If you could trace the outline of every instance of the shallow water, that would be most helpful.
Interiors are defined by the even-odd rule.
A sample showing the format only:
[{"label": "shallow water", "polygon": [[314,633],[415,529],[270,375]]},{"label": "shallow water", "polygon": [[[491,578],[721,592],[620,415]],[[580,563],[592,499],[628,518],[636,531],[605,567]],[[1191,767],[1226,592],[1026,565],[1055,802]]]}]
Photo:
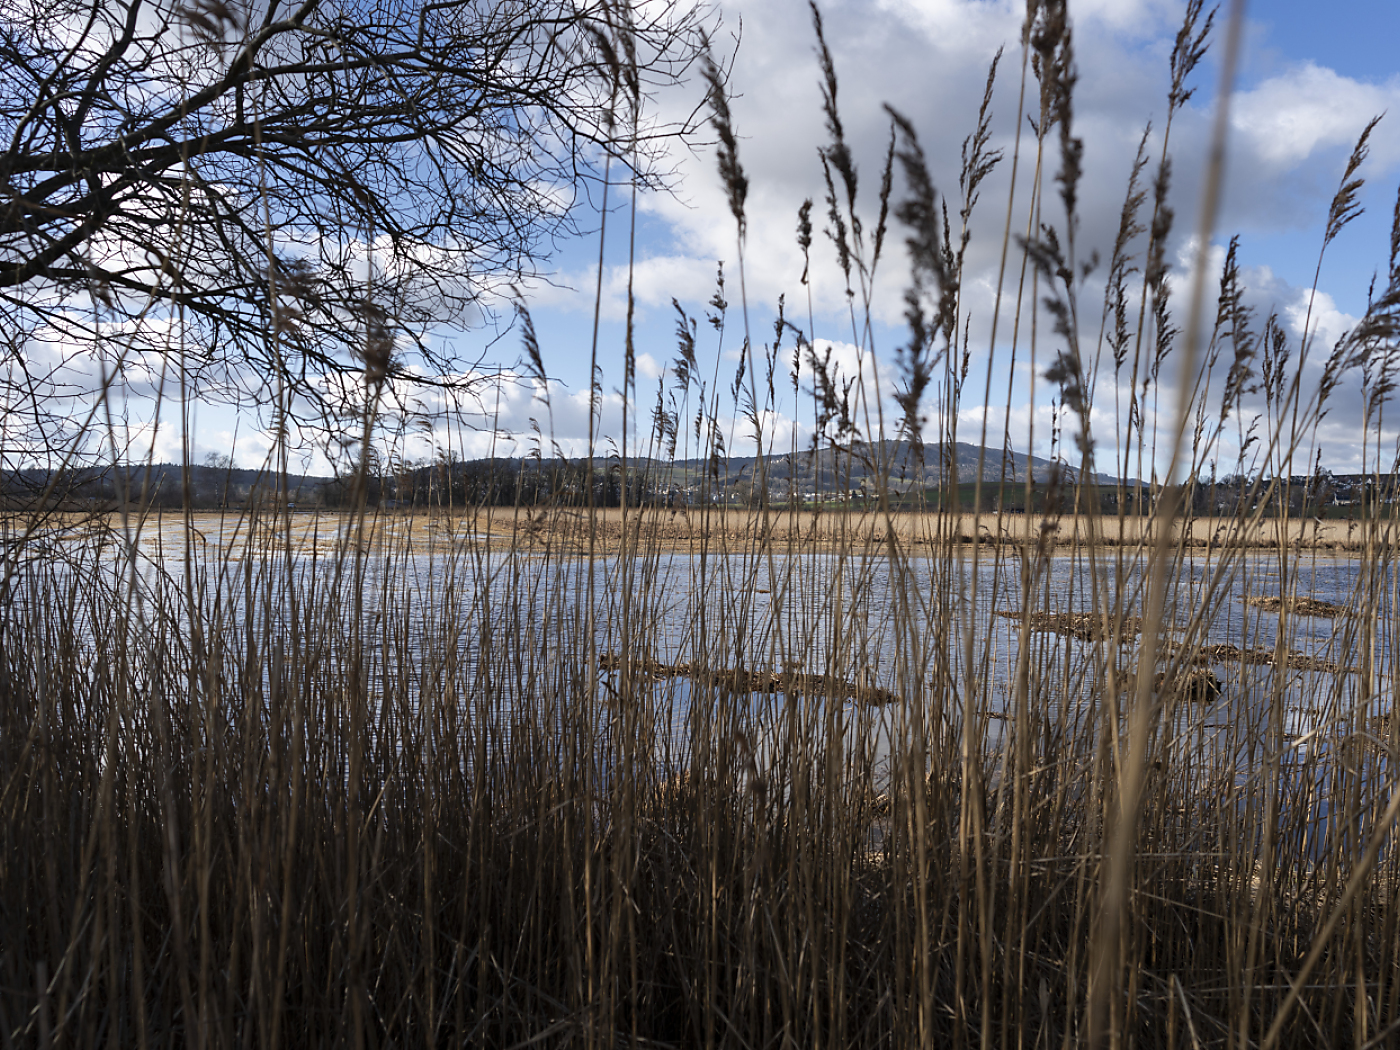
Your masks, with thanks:
[{"label": "shallow water", "polygon": [[[617,694],[621,677],[593,669],[598,654],[623,652],[668,664],[701,659],[711,668],[793,669],[882,688],[940,710],[955,731],[966,710],[977,711],[984,750],[993,757],[1002,746],[1022,659],[1019,619],[994,615],[1000,611],[1083,612],[1106,608],[1141,615],[1145,583],[1141,566],[1119,567],[1114,550],[1096,564],[1078,550],[1031,565],[1012,555],[979,563],[913,558],[896,568],[884,557],[659,554],[629,562],[520,556],[488,543],[435,544],[430,551],[346,557],[345,522],[308,517],[294,525],[293,543],[268,532],[259,546],[240,542],[232,529],[202,536],[190,548],[188,581],[183,524],[176,518],[145,527],[134,553],[115,545],[94,552],[81,536],[69,544],[93,590],[109,590],[111,597],[73,610],[78,630],[96,647],[110,637],[113,609],[131,616],[136,637],[167,608],[187,632],[189,603],[227,625],[245,624],[252,594],[262,630],[289,631],[288,581],[303,610],[330,611],[328,637],[341,651],[356,637],[393,643],[367,646],[367,673],[418,700],[424,690],[453,695],[448,671],[494,694],[482,718],[522,700],[515,691],[573,679],[597,689],[604,705]],[[1282,624],[1284,649],[1355,669],[1345,674],[1220,662],[1211,667],[1224,687],[1216,702],[1179,705],[1173,723],[1162,728],[1164,745],[1220,754],[1274,729],[1291,749],[1289,761],[1308,762],[1323,754],[1338,723],[1364,727],[1392,706],[1394,682],[1393,575],[1382,578],[1356,558],[1308,555],[1281,569],[1277,553],[1231,556],[1223,572],[1220,555],[1187,557],[1170,577],[1163,618],[1172,629],[1162,640],[1273,650]],[[1102,701],[1106,644],[1032,632],[1024,662],[1040,717],[1072,728]],[[680,751],[700,689],[686,677],[642,678],[643,700],[667,728],[666,747]],[[883,764],[907,716],[899,704],[861,713],[849,702],[837,724]],[[1278,594],[1286,582],[1288,592],[1375,612],[1366,623],[1354,616],[1331,620],[1261,611],[1244,604],[1247,596]],[[761,739],[780,719],[786,697],[755,692],[743,700]],[[51,564],[22,568],[16,608],[23,608],[28,582],[49,571],[57,594],[70,570]],[[1129,639],[1115,661],[1124,670],[1137,666],[1141,640]]]}]

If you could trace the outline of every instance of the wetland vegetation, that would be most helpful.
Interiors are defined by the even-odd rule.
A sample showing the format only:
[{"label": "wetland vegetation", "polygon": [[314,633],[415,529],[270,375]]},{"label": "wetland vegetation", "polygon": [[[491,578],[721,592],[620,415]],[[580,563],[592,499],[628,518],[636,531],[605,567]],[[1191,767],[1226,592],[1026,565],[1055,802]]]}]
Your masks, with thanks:
[{"label": "wetland vegetation", "polygon": [[[164,1046],[1239,1047],[1385,1046],[1400,1038],[1400,815],[1396,532],[1390,504],[1374,499],[1348,523],[1295,515],[1291,479],[1331,390],[1301,382],[1306,353],[1326,356],[1329,383],[1362,383],[1374,475],[1394,473],[1376,446],[1400,351],[1400,206],[1387,270],[1362,326],[1334,348],[1294,347],[1276,320],[1249,314],[1228,252],[1213,320],[1199,285],[1175,324],[1160,247],[1169,233],[1167,143],[1135,165],[1100,304],[1078,301],[1072,51],[1063,3],[1036,1],[1019,48],[1021,174],[1005,218],[1007,258],[1024,268],[1024,298],[1008,275],[1005,296],[1024,345],[1059,389],[1073,473],[1054,483],[945,477],[939,498],[905,510],[877,429],[879,390],[840,385],[815,353],[812,327],[778,326],[774,345],[752,349],[734,383],[735,421],[701,378],[688,323],[642,448],[618,448],[615,463],[719,457],[717,435],[752,427],[757,481],[742,512],[704,499],[676,508],[569,498],[506,507],[440,502],[410,515],[369,506],[370,447],[391,362],[364,348],[359,457],[342,511],[292,510],[282,498],[219,514],[123,512],[15,511],[0,526],[0,1046]],[[899,357],[900,441],[958,448],[961,250],[950,229],[971,229],[978,184],[993,164],[984,109],[972,121],[959,200],[936,201],[915,130],[896,114],[877,220],[858,224],[854,160],[841,135],[835,72],[816,17],[832,239],[863,311],[890,220],[908,236],[911,340]],[[789,511],[771,504],[765,458],[786,455],[763,426],[792,352],[811,356],[821,447],[874,479],[860,508]],[[1159,456],[1165,477],[1197,478],[1215,457],[1224,427],[1246,410],[1258,416],[1235,475],[1255,479],[1226,513],[1196,518],[1188,482],[1126,510],[1144,459]],[[718,70],[708,65],[715,132],[742,254],[746,184]],[[1213,32],[1210,15],[1192,0],[1170,64],[1172,114]],[[1095,388],[1121,377],[1134,405],[1110,444],[1090,429]],[[1364,135],[1328,216],[1328,245],[1351,219]],[[1178,411],[1143,413],[1160,375],[1183,376]],[[1103,314],[1103,357],[1069,318]],[[812,251],[811,202],[799,203],[798,252]],[[1015,492],[1025,513],[982,499],[996,485]],[[298,319],[282,315],[267,344],[296,338]],[[613,465],[602,453],[582,462],[585,480]],[[1042,216],[1017,242],[1010,214]],[[625,95],[627,50],[608,51]],[[629,345],[623,387],[637,395]]]}]

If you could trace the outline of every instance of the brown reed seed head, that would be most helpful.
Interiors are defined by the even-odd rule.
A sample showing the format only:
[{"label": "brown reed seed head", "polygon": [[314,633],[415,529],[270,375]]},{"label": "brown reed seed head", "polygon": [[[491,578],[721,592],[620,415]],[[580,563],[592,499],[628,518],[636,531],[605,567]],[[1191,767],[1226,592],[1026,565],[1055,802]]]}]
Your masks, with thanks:
[{"label": "brown reed seed head", "polygon": [[362,314],[364,326],[364,340],[361,356],[364,369],[364,380],[366,385],[375,388],[382,386],[390,374],[395,344],[395,339],[386,313],[381,306],[367,299],[362,305]]},{"label": "brown reed seed head", "polygon": [[708,88],[707,100],[711,110],[711,123],[719,137],[718,161],[721,178],[725,186],[728,203],[742,238],[746,229],[745,205],[749,183],[739,160],[737,140],[728,104],[728,88],[721,70],[714,60],[707,41],[701,60],[701,71]]},{"label": "brown reed seed head", "polygon": [[230,36],[236,36],[241,33],[245,23],[245,14],[224,0],[185,0],[175,10],[175,19],[189,28],[196,40],[207,46],[221,47],[228,43]]}]

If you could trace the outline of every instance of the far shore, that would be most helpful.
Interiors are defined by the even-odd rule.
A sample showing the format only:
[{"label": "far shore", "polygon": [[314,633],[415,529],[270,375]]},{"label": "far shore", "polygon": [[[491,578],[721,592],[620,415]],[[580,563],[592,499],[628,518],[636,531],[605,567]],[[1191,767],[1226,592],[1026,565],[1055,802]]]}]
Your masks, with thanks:
[{"label": "far shore", "polygon": [[[1050,517],[1037,514],[957,514],[896,512],[886,515],[873,510],[763,511],[718,506],[681,509],[601,509],[593,513],[573,508],[479,508],[462,511],[369,511],[362,538],[366,543],[420,549],[479,543],[543,554],[613,556],[624,551],[682,553],[741,553],[762,548],[777,553],[888,554],[891,544],[904,553],[927,554],[949,548],[1023,548],[1028,545],[1063,552],[1078,547],[1134,548],[1153,541],[1150,519],[1094,516]],[[1314,519],[1241,521],[1234,518],[1197,518],[1174,525],[1172,539],[1193,551],[1287,549],[1348,556],[1386,549],[1397,540],[1396,520],[1374,522]],[[252,534],[266,542],[278,533],[283,514],[264,512],[256,530],[250,530],[246,511],[194,512],[189,518],[198,542],[229,548],[243,545]],[[353,516],[343,511],[300,509],[286,512],[294,545],[330,554],[349,539]],[[143,545],[176,543],[185,516],[177,510],[127,520],[141,531]],[[102,526],[121,528],[120,515],[60,517],[49,521],[43,531],[72,541]],[[23,530],[23,515],[10,514],[7,528]]]},{"label": "far shore", "polygon": [[[1076,546],[1135,547],[1154,540],[1150,519],[1092,516],[1058,517],[1018,514],[957,514],[862,511],[762,511],[717,507],[682,510],[599,510],[591,526],[587,512],[576,510],[483,509],[475,512],[474,523],[483,534],[512,540],[527,548],[592,542],[596,553],[616,553],[625,535],[633,549],[698,550],[701,546],[735,552],[754,548],[764,539],[775,552],[867,551],[876,555],[893,543],[903,552],[927,553],[949,546],[1023,547],[1028,544],[1066,551]],[[1301,550],[1359,555],[1369,549],[1380,549],[1396,540],[1396,521],[1371,523],[1340,520],[1243,521],[1233,518],[1198,518],[1175,524],[1171,537],[1190,549]]]}]

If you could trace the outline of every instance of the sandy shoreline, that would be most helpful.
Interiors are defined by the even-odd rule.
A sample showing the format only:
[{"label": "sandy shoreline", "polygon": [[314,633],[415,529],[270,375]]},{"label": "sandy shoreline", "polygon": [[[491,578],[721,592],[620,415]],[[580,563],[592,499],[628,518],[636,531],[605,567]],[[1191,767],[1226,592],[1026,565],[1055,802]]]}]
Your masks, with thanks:
[{"label": "sandy shoreline", "polygon": [[[687,511],[651,510],[627,512],[614,509],[599,511],[592,524],[582,511],[515,512],[509,508],[478,512],[474,520],[480,532],[531,548],[587,545],[590,536],[595,549],[615,554],[625,535],[632,549],[697,550],[702,546],[735,552],[766,546],[778,552],[884,551],[891,539],[905,552],[928,553],[946,546],[969,546],[974,542],[993,547],[1020,547],[1030,543],[1063,550],[1092,543],[1106,547],[1135,547],[1152,537],[1147,520],[1089,517],[1049,518],[1023,515],[910,513],[779,511],[767,513],[726,508]],[[1344,554],[1365,552],[1369,527],[1374,550],[1394,542],[1397,537],[1393,521],[1371,526],[1356,521],[1264,521],[1249,523],[1230,518],[1200,518],[1176,525],[1172,536],[1190,549],[1303,550]]]},{"label": "sandy shoreline", "polygon": [[[888,552],[891,541],[905,553],[922,554],[979,543],[994,548],[1019,548],[1029,544],[1063,552],[1092,543],[1108,548],[1137,547],[1148,536],[1150,521],[1085,516],[1054,518],[1032,515],[893,513],[887,517],[873,511],[761,511],[715,507],[686,509],[600,510],[593,515],[574,509],[485,508],[457,513],[372,512],[364,524],[363,539],[373,546],[419,550],[483,544],[545,554],[611,556],[623,551],[682,553],[743,553],[762,549],[776,553],[828,553],[836,551],[877,556]],[[1364,553],[1370,532],[1371,550],[1384,550],[1396,541],[1396,522],[1294,521],[1200,518],[1176,525],[1172,535],[1191,550],[1291,550],[1348,555]],[[351,515],[338,512],[296,511],[285,517],[263,518],[254,525],[237,512],[198,512],[189,518],[196,543],[228,547],[286,544],[283,521],[289,521],[293,546],[329,554],[344,549],[359,531]],[[180,545],[185,519],[178,511],[129,520],[140,532],[142,547]],[[42,533],[69,541],[92,537],[106,528],[121,529],[119,515],[48,522]],[[22,522],[13,516],[6,524],[11,533]]]}]

